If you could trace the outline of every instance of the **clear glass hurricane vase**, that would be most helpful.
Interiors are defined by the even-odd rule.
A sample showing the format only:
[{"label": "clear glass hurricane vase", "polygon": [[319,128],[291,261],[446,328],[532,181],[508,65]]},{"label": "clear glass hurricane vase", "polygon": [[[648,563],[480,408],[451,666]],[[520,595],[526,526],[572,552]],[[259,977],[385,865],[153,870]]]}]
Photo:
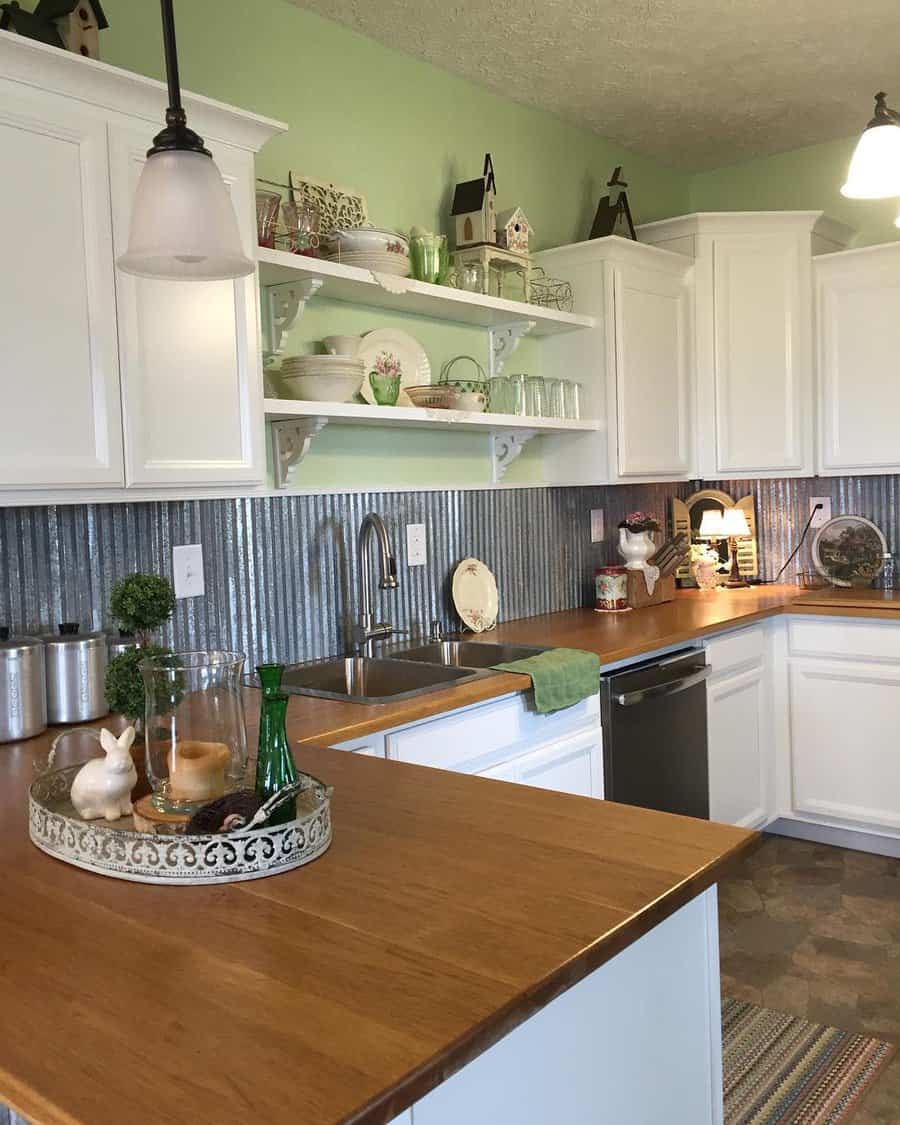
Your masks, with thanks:
[{"label": "clear glass hurricane vase", "polygon": [[153,803],[158,809],[170,812],[190,811],[245,784],[248,755],[242,692],[240,679],[245,657],[239,653],[223,651],[193,651],[148,658],[140,665],[145,687],[145,741],[147,772],[153,792]]}]

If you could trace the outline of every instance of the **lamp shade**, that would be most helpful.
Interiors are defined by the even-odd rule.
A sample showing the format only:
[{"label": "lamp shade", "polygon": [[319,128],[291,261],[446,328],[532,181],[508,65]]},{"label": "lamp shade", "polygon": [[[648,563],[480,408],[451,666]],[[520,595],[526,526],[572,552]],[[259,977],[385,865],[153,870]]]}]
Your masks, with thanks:
[{"label": "lamp shade", "polygon": [[723,535],[729,537],[744,538],[749,537],[751,533],[746,514],[742,508],[736,507],[724,508],[722,515]]},{"label": "lamp shade", "polygon": [[233,207],[227,189],[213,160],[203,153],[176,149],[149,154],[140,177],[133,204],[128,249],[118,260],[118,267],[126,273],[169,280],[216,280],[242,277],[254,272],[254,264],[244,253]]},{"label": "lamp shade", "polygon": [[872,124],[862,133],[851,160],[846,181],[841,190],[841,194],[848,198],[861,199],[876,199],[900,196],[900,126],[893,123]]},{"label": "lamp shade", "polygon": [[723,512],[719,509],[708,509],[703,512],[698,533],[699,537],[704,538],[724,538],[727,533],[724,529]]}]

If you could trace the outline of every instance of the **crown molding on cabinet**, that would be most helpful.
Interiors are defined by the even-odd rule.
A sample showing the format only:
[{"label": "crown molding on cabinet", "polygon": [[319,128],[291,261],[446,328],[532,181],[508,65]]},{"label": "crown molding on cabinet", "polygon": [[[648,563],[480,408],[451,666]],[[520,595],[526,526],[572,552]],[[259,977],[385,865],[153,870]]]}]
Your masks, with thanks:
[{"label": "crown molding on cabinet", "polygon": [[638,238],[642,241],[657,244],[661,241],[703,234],[713,235],[755,233],[763,229],[768,233],[799,232],[814,234],[834,251],[845,249],[855,235],[854,229],[825,215],[822,211],[773,211],[723,212],[699,212],[643,224],[637,227]]}]

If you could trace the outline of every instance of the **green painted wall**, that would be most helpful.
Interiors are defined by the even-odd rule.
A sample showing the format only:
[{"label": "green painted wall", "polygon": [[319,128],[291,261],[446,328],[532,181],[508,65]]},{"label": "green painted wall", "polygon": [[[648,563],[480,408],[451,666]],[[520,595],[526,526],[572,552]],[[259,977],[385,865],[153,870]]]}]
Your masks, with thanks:
[{"label": "green painted wall", "polygon": [[690,185],[690,211],[795,209],[800,210],[822,210],[829,216],[850,225],[858,232],[854,245],[861,246],[893,241],[900,238],[900,230],[894,226],[894,220],[900,212],[900,200],[864,201],[846,199],[839,194],[857,139],[858,135],[846,139],[807,147],[694,175]]},{"label": "green painted wall", "polygon": [[[484,151],[493,151],[500,208],[521,204],[534,225],[537,249],[586,238],[596,202],[615,163],[625,165],[636,223],[689,211],[689,178],[544,113],[521,106],[409,56],[404,55],[281,0],[179,0],[176,13],[182,81],[187,89],[288,122],[291,131],[267,144],[258,161],[259,175],[282,181],[290,168],[356,188],[366,194],[373,223],[405,229],[413,225],[446,230],[451,190],[457,180],[479,175]],[[487,437],[329,427],[315,440],[313,454],[294,472],[297,488],[413,482],[424,484],[488,483]],[[454,354],[472,354],[486,364],[486,336],[482,332],[324,302],[314,303],[287,343],[291,352],[311,351],[322,336],[397,324],[418,337],[428,351],[434,373]],[[155,78],[164,77],[158,5],[149,0],[103,0],[110,27],[101,37],[104,60]],[[540,441],[529,446],[507,474],[509,482],[540,480]],[[513,361],[513,369],[540,372],[540,344],[525,341]]]}]

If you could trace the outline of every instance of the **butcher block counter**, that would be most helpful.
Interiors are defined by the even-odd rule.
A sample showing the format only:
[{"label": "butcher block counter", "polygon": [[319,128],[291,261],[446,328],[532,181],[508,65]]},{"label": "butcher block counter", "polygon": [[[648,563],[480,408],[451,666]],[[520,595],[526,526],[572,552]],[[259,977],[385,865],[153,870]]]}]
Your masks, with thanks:
[{"label": "butcher block counter", "polygon": [[[0,845],[4,864],[0,969],[0,1098],[39,1125],[226,1121],[382,1124],[710,887],[728,862],[754,844],[754,832],[500,782],[312,747],[298,751],[299,766],[333,785],[334,840],[329,852],[306,868],[251,882],[206,888],[138,885],[93,875],[48,857],[29,844],[26,819],[27,787],[49,741],[45,736],[0,751]],[[76,736],[67,753],[75,760],[92,752],[94,745]]]}]

